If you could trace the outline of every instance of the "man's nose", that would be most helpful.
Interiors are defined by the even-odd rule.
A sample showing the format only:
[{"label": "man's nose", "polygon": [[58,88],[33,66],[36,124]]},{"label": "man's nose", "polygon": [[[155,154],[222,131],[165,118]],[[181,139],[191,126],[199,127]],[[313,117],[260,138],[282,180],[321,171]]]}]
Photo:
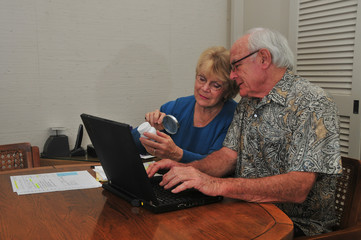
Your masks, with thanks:
[{"label": "man's nose", "polygon": [[230,78],[231,80],[235,80],[235,79],[238,75],[233,71],[231,71],[230,74]]}]

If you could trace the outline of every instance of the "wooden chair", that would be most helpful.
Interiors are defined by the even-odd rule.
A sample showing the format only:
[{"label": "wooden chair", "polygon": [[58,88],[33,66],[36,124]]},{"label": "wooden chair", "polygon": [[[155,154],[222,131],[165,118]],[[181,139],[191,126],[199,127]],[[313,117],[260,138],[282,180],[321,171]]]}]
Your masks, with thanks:
[{"label": "wooden chair", "polygon": [[317,235],[310,237],[304,237],[296,238],[297,240],[306,239],[325,239],[329,240],[344,239],[361,239],[361,161],[354,159],[346,157],[342,157],[343,173],[339,178],[337,183],[336,196],[336,203],[335,205],[339,223],[337,229],[334,231],[329,233]]},{"label": "wooden chair", "polygon": [[16,143],[14,144],[0,145],[0,171],[11,170],[25,168],[31,168],[40,166],[40,160],[39,149],[37,146],[33,146],[29,143]]}]

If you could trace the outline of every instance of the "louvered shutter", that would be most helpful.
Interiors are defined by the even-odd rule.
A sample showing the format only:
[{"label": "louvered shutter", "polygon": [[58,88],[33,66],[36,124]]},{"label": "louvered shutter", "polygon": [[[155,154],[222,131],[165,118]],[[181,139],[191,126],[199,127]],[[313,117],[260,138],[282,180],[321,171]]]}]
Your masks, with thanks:
[{"label": "louvered shutter", "polygon": [[361,41],[360,36],[360,0],[302,0],[296,1],[292,0],[290,18],[297,18],[291,22],[290,31],[290,35],[294,37],[295,43],[293,43],[296,60],[296,69],[297,73],[312,82],[320,86],[329,92],[334,96],[339,108],[341,127],[340,132],[341,154],[360,158],[360,140],[361,136],[360,129],[361,122],[359,113],[355,115],[353,105],[355,100],[359,100],[361,91],[360,84],[360,64],[354,60],[360,58],[360,44],[357,40]]}]

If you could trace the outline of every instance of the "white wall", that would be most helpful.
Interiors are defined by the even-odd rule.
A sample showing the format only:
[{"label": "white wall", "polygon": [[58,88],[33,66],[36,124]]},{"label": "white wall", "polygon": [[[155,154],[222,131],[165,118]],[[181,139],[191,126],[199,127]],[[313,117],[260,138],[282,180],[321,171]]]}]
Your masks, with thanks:
[{"label": "white wall", "polygon": [[[77,130],[81,121],[79,115],[84,112],[105,117],[135,125],[143,121],[145,113],[159,107],[163,103],[181,96],[193,94],[193,88],[195,64],[200,53],[209,46],[218,45],[229,47],[229,1],[221,0],[105,0],[53,0],[1,0],[0,8],[0,144],[28,141],[42,148],[50,132],[49,127],[63,126],[67,129],[64,133],[69,136],[70,148],[74,145]],[[84,146],[89,142],[85,133]]]},{"label": "white wall", "polygon": [[278,31],[282,34],[287,38],[289,29],[289,13],[290,1],[294,0],[244,0],[244,20],[243,27],[245,31],[252,28],[257,27],[261,27],[270,28]]},{"label": "white wall", "polygon": [[[289,34],[289,14],[290,4],[292,0],[230,0],[230,8],[230,40],[231,44],[232,44],[247,31],[252,28],[259,27],[270,28],[278,31],[282,34],[287,38],[292,37]],[[239,95],[235,99],[237,102],[240,98]]]}]

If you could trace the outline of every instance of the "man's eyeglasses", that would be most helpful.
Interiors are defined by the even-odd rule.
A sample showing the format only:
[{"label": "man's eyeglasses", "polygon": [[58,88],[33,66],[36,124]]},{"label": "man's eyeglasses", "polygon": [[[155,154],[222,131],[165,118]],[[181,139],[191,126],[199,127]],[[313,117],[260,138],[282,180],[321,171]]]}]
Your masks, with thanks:
[{"label": "man's eyeglasses", "polygon": [[[223,85],[218,83],[218,82],[213,81],[209,83],[209,88],[214,91],[220,91],[223,87]],[[196,79],[197,81],[200,85],[204,85],[208,82],[207,78],[202,75],[197,75]]]},{"label": "man's eyeglasses", "polygon": [[249,57],[254,54],[258,52],[260,50],[257,50],[249,54],[244,57],[242,57],[242,58],[232,62],[231,65],[231,71],[233,72],[237,70],[237,68],[239,65],[236,66],[236,64]]}]

